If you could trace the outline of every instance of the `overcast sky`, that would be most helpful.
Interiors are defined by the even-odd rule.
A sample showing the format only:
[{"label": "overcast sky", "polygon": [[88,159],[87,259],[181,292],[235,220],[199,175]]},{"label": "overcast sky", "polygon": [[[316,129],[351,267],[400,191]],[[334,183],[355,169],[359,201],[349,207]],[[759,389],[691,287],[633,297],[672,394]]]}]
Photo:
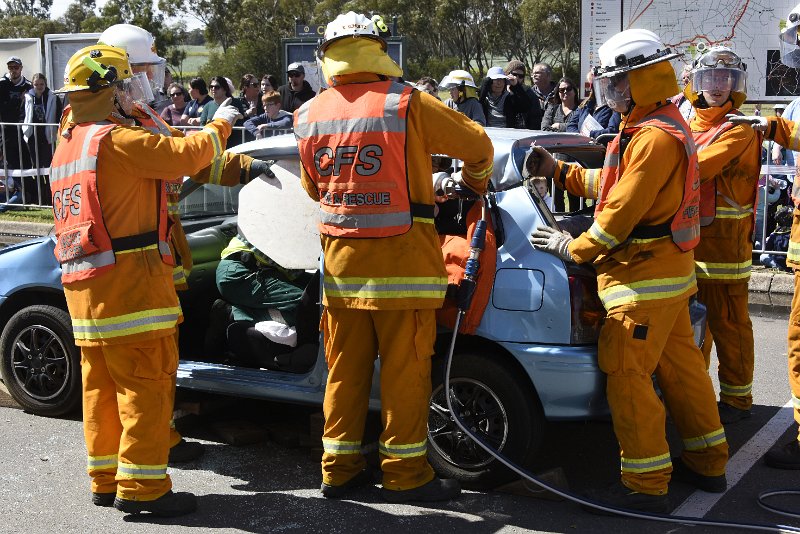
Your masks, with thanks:
[{"label": "overcast sky", "polygon": [[[51,11],[51,18],[55,19],[61,17],[65,12],[67,8],[72,2],[74,0],[53,0]],[[200,22],[196,19],[192,17],[187,17],[185,21],[188,29],[192,29],[200,27]],[[98,10],[107,3],[108,0],[96,0],[96,3]]]}]

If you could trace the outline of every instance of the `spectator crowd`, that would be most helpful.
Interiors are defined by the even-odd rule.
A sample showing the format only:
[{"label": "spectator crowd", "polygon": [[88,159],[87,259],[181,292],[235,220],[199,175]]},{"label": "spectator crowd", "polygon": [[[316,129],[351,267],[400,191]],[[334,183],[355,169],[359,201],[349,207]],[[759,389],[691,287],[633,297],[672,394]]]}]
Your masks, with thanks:
[{"label": "spectator crowd", "polygon": [[[511,60],[504,67],[492,66],[479,85],[467,70],[453,70],[439,82],[426,75],[411,85],[437,98],[445,91],[450,92],[444,103],[484,126],[579,133],[605,143],[619,131],[621,116],[606,106],[598,106],[594,93],[592,74],[587,75],[584,91],[567,76],[554,81],[552,67],[546,63],[536,63],[530,71],[522,61]],[[29,80],[24,74],[22,60],[13,55],[7,59],[7,72],[0,80],[0,120],[4,123],[0,148],[0,213],[17,204],[50,205],[49,168],[55,146],[56,127],[65,103],[52,92],[43,73],[34,73]],[[198,76],[185,85],[166,79],[163,93],[154,106],[166,123],[174,127],[201,127],[210,121],[220,104],[229,98],[242,116],[236,123],[237,130],[229,141],[229,146],[286,132],[292,128],[292,112],[317,94],[305,78],[305,68],[300,62],[290,63],[286,71],[287,83],[280,85],[276,75],[265,74],[259,78],[250,72],[242,75],[237,86],[226,76],[214,76],[208,82]],[[754,237],[757,250],[783,244],[779,234],[785,230],[776,217],[791,206],[789,193],[793,175],[762,176]],[[555,212],[574,211],[582,206],[580,198],[556,189],[551,181],[545,188],[540,181],[534,188],[547,196],[547,203]],[[792,154],[775,143],[765,144],[763,164],[793,164]],[[682,92],[671,99],[688,121],[693,109]],[[781,267],[780,258],[764,253],[761,258],[764,263]],[[690,71],[689,67],[681,72],[678,80],[686,87]],[[777,104],[774,111],[779,116],[786,106]]]}]

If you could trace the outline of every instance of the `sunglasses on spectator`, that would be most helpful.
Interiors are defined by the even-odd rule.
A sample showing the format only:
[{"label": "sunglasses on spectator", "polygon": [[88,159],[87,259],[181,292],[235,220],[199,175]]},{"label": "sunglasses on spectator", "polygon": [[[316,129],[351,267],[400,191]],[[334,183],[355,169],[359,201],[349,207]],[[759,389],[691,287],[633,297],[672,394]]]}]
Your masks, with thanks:
[{"label": "sunglasses on spectator", "polygon": [[288,75],[290,77],[300,77],[301,75],[301,73],[297,72],[289,72]]},{"label": "sunglasses on spectator", "polygon": [[524,73],[516,72],[512,72],[511,74],[518,78],[524,78],[525,74]]},{"label": "sunglasses on spectator", "polygon": [[179,92],[175,93],[172,93],[168,96],[172,97],[183,96],[183,93]]},{"label": "sunglasses on spectator", "polygon": [[213,84],[208,87],[211,89],[218,89],[222,87],[219,85]]},{"label": "sunglasses on spectator", "polygon": [[560,93],[566,93],[570,92],[575,88],[571,87],[568,87],[564,88],[559,88],[558,91]]},{"label": "sunglasses on spectator", "polygon": [[260,83],[258,82],[253,82],[249,84],[248,83],[249,87],[250,87],[257,88],[255,87],[260,87]]}]

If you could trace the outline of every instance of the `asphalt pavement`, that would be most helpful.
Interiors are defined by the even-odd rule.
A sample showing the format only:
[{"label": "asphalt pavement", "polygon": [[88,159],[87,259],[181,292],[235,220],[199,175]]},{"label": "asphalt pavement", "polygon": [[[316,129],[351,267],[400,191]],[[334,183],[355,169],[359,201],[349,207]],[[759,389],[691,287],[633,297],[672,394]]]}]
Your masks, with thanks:
[{"label": "asphalt pavement", "polygon": [[[91,505],[81,426],[79,418],[41,418],[24,412],[0,389],[0,531],[11,533],[69,532],[301,532],[305,533],[398,532],[467,532],[471,533],[520,532],[616,532],[620,534],[700,532],[735,532],[739,529],[717,529],[590,515],[574,503],[533,497],[518,483],[518,494],[468,491],[457,501],[427,505],[393,505],[382,502],[377,487],[355,491],[347,501],[330,501],[319,496],[319,443],[311,438],[310,420],[320,409],[246,400],[184,398],[184,406],[218,406],[178,420],[179,429],[189,438],[205,442],[208,453],[198,461],[169,469],[177,490],[197,493],[201,507],[195,514],[170,520],[128,515]],[[757,362],[754,392],[756,401],[751,418],[725,428],[731,451],[728,492],[719,495],[700,492],[674,481],[669,491],[675,514],[714,519],[786,524],[800,527],[800,520],[777,516],[756,505],[757,494],[770,488],[798,488],[797,472],[769,469],[759,459],[774,443],[792,439],[794,431],[786,381],[786,314],[753,310],[753,320],[757,343]],[[537,472],[562,469],[570,489],[580,493],[589,488],[603,487],[616,479],[618,466],[616,445],[610,422],[604,421],[549,423],[544,446],[532,469]],[[258,439],[236,446],[224,443],[219,432],[219,422],[234,420],[242,427],[267,429]],[[673,452],[680,449],[680,438],[668,423],[668,435]],[[800,499],[793,497],[777,501],[800,511]]]}]

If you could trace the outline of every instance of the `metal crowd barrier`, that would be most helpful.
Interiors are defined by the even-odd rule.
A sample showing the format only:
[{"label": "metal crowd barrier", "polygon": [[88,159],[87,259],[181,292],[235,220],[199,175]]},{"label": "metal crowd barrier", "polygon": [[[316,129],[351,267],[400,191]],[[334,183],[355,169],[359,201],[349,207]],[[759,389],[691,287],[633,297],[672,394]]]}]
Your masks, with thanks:
[{"label": "metal crowd barrier", "polygon": [[[0,156],[3,156],[0,168],[0,206],[6,202],[8,206],[22,208],[29,207],[50,208],[49,171],[49,161],[52,157],[54,146],[48,144],[49,154],[43,154],[39,151],[31,148],[40,146],[41,136],[46,135],[47,129],[52,129],[54,137],[59,124],[4,123],[0,122]],[[768,218],[769,205],[767,195],[763,193],[770,185],[769,176],[784,176],[782,180],[790,190],[796,169],[785,165],[773,165],[771,161],[771,151],[768,151],[768,163],[762,166],[758,199],[758,205],[753,211],[763,213],[755,236],[760,246],[754,246],[753,254],[763,254],[786,255],[785,251],[770,250],[766,248],[766,239],[768,235]],[[242,127],[237,125],[228,141],[229,147],[253,140],[253,136]],[[8,203],[5,186],[8,177],[17,183],[20,193]],[[24,139],[23,132],[26,126],[35,126],[29,143]],[[4,157],[10,151],[15,151],[19,165],[9,164],[8,158]],[[189,133],[200,130],[203,126],[177,126],[176,129],[183,130]],[[286,130],[269,130],[269,136],[292,132],[291,128]],[[586,207],[586,199],[580,197],[578,209]],[[564,194],[556,188],[551,180],[551,191],[556,194]]]},{"label": "metal crowd barrier", "polygon": [[[51,204],[51,194],[49,183],[50,162],[55,148],[53,144],[41,142],[49,129],[54,139],[57,134],[58,124],[52,123],[14,123],[0,122],[0,186],[0,205],[16,208],[49,208]],[[253,140],[255,138],[241,126],[236,126],[228,142],[229,147]],[[8,178],[14,181],[16,191],[9,199],[6,185]],[[201,130],[203,126],[177,126],[176,129],[183,130],[188,133]],[[27,126],[33,126],[30,142],[25,140],[23,133]],[[269,134],[274,135],[292,132],[292,128],[287,130],[271,130]],[[5,154],[12,154],[17,157],[7,158]]]}]

